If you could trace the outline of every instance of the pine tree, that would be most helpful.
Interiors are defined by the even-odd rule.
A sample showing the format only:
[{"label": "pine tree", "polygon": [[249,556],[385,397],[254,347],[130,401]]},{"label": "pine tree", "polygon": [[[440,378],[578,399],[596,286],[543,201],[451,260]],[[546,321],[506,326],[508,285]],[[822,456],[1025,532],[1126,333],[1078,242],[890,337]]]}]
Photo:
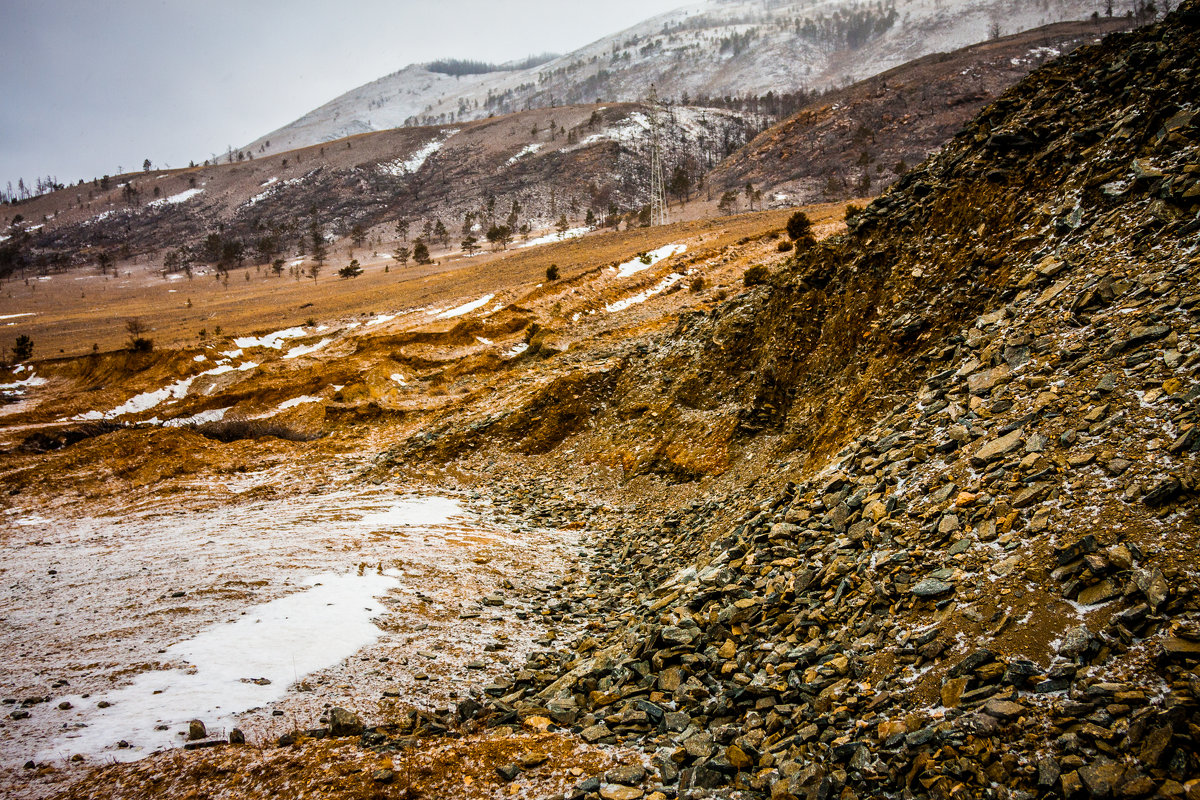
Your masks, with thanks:
[{"label": "pine tree", "polygon": [[324,234],[320,229],[315,219],[310,226],[310,236],[312,247],[312,256],[318,269],[314,270],[310,269],[310,273],[315,281],[327,258],[327,249]]}]

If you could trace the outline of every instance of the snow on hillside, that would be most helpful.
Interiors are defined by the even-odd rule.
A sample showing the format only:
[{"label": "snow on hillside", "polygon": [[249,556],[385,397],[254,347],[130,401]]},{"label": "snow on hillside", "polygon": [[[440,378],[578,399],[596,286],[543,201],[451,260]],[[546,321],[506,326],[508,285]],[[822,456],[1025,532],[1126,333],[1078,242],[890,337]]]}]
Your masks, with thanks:
[{"label": "snow on hillside", "polygon": [[418,172],[428,158],[440,149],[454,132],[443,132],[440,137],[432,140],[421,146],[413,153],[407,157],[398,159],[379,166],[380,172],[400,177]]},{"label": "snow on hillside", "polygon": [[175,195],[163,198],[157,199],[147,203],[147,207],[156,207],[171,204],[179,204],[185,202],[202,193],[204,189],[192,188]]},{"label": "snow on hillside", "polygon": [[[1105,5],[1099,0],[766,0],[710,0],[668,12],[533,68],[454,77],[414,65],[354,89],[252,143],[247,149],[255,153],[279,152],[364,132],[417,124],[442,126],[535,107],[644,99],[653,83],[661,97],[679,100],[699,95],[756,94],[847,85],[931,52],[948,51],[987,39],[993,33],[1007,34],[1059,21],[1085,19]],[[1117,0],[1115,13],[1123,13],[1130,0]]]}]

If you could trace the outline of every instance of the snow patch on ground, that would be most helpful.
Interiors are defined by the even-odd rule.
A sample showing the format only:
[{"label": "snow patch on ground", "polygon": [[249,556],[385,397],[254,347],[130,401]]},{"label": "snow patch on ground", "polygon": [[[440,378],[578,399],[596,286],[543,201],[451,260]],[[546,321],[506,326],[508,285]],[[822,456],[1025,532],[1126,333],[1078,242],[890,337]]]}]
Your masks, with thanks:
[{"label": "snow patch on ground", "polygon": [[[182,399],[186,396],[197,375],[151,392],[146,392],[135,396],[119,406],[107,412],[92,411],[77,415],[71,420],[80,421],[91,421],[109,419],[124,415],[140,413],[154,408],[169,399]],[[204,374],[218,374],[233,369],[227,367],[219,367]]]},{"label": "snow patch on ground", "polygon": [[398,159],[380,164],[378,168],[381,173],[399,177],[413,174],[420,170],[424,163],[445,144],[449,137],[444,134],[441,138],[433,139],[416,150],[407,158]]},{"label": "snow patch on ground", "polygon": [[435,496],[406,499],[394,503],[385,509],[361,516],[361,523],[368,530],[398,527],[422,527],[445,524],[454,521],[464,520],[469,516],[458,501],[452,498]]},{"label": "snow patch on ground", "polygon": [[[75,707],[32,716],[0,752],[0,768],[15,771],[27,758],[58,761],[80,752],[91,763],[141,758],[160,747],[182,746],[190,718],[203,719],[213,741],[239,726],[251,742],[269,742],[296,726],[313,727],[332,699],[370,718],[384,689],[396,689],[402,703],[430,709],[443,705],[464,685],[486,682],[505,667],[485,654],[489,642],[506,641],[505,656],[517,664],[538,647],[540,598],[520,596],[482,614],[480,599],[507,578],[533,585],[572,566],[579,532],[499,527],[480,520],[456,500],[400,493],[402,486],[309,492],[312,476],[296,464],[283,470],[228,476],[212,489],[221,502],[185,511],[173,500],[91,517],[69,507],[50,514],[17,507],[0,516],[10,524],[10,579],[0,589],[7,619],[23,621],[0,631],[6,657],[0,661],[0,685],[42,691],[45,652],[68,652],[96,668],[72,676],[71,695],[52,697]],[[245,497],[247,488],[293,485],[302,491],[273,499]],[[400,662],[420,647],[439,656],[410,666]],[[489,664],[481,673],[470,664],[481,657]],[[362,636],[342,638],[349,628]]]},{"label": "snow patch on ground", "polygon": [[203,193],[204,189],[195,188],[191,188],[175,195],[151,201],[146,205],[149,207],[157,207],[172,204],[181,204]]},{"label": "snow patch on ground", "polygon": [[325,338],[314,344],[299,346],[290,349],[283,357],[285,360],[298,358],[312,353],[324,347],[334,340],[332,338]]},{"label": "snow patch on ground", "polygon": [[[231,408],[222,408],[203,411],[191,416],[167,420],[161,424],[165,427],[182,427],[190,425],[198,425],[206,423],[222,421]],[[151,420],[151,422],[157,422],[157,420]]]},{"label": "snow patch on ground", "polygon": [[112,209],[104,211],[82,224],[87,225],[101,222],[113,216],[117,213],[117,209]]},{"label": "snow patch on ground", "polygon": [[667,258],[686,252],[687,246],[683,244],[670,244],[648,252],[644,256],[640,256],[622,264],[617,269],[617,277],[623,278],[631,276],[645,270]]},{"label": "snow patch on ground", "polygon": [[0,384],[0,389],[8,390],[19,389],[24,389],[29,386],[42,386],[46,385],[46,378],[38,378],[36,374],[30,374],[28,378],[16,381],[16,383],[6,384]]},{"label": "snow patch on ground", "polygon": [[32,316],[36,316],[36,312],[23,312],[25,313],[20,313],[4,315],[0,315],[0,320],[6,320],[19,318]]},{"label": "snow patch on ground", "polygon": [[305,404],[317,402],[321,402],[321,398],[313,396],[302,396],[288,400],[282,403],[278,406],[278,410],[283,411]]},{"label": "snow patch on ground", "polygon": [[[221,364],[211,369],[181,380],[157,390],[139,394],[108,412],[91,411],[73,416],[69,421],[93,421],[113,419],[120,416],[142,413],[156,407],[169,400],[180,400],[187,396],[195,379],[206,376],[216,376],[235,371],[244,372],[257,368],[259,364],[255,362],[246,362],[235,367],[227,363]],[[150,420],[153,424],[157,419]]]},{"label": "snow patch on ground", "polygon": [[367,327],[386,323],[396,318],[398,315],[392,314],[394,315],[379,315],[374,317],[366,322]]},{"label": "snow patch on ground", "polygon": [[301,177],[290,179],[281,183],[277,183],[279,178],[273,177],[269,179],[261,185],[265,190],[246,201],[242,207],[250,207],[265,199],[283,187],[298,185],[303,182],[317,170],[312,170]]},{"label": "snow patch on ground", "polygon": [[654,286],[630,297],[605,306],[605,310],[610,313],[618,312],[645,301],[650,298],[665,291],[685,277],[677,273],[667,277]]},{"label": "snow patch on ground", "polygon": [[[111,705],[103,710],[96,707],[99,698],[69,697],[69,701],[83,708],[65,715],[87,723],[59,737],[38,759],[55,759],[66,753],[101,754],[120,760],[133,760],[179,744],[191,718],[205,721],[210,733],[226,732],[236,724],[235,714],[279,700],[296,678],[333,665],[378,639],[381,631],[371,620],[386,610],[377,600],[399,584],[393,577],[368,573],[362,576],[325,573],[306,579],[310,588],[246,610],[235,622],[213,625],[193,638],[168,647],[161,660],[189,665],[176,669],[147,671],[136,676],[131,684],[102,697]],[[134,746],[122,750],[112,747],[117,740],[126,740]]]},{"label": "snow patch on ground", "polygon": [[304,337],[307,333],[303,328],[294,327],[258,337],[244,337],[235,339],[234,343],[237,348],[242,349],[256,347],[263,347],[277,350],[282,348],[282,343],[287,339]]},{"label": "snow patch on ground", "polygon": [[533,143],[526,146],[507,161],[505,166],[512,166],[526,156],[534,154],[544,147],[544,143]]},{"label": "snow patch on ground", "polygon": [[561,233],[557,232],[544,236],[535,238],[521,244],[520,247],[529,247],[564,241],[568,239],[581,237],[592,230],[587,227],[580,227],[567,230]]},{"label": "snow patch on ground", "polygon": [[436,319],[447,319],[465,315],[477,310],[484,306],[494,298],[495,294],[488,294],[477,300],[469,302],[460,306],[446,310],[436,314]]}]

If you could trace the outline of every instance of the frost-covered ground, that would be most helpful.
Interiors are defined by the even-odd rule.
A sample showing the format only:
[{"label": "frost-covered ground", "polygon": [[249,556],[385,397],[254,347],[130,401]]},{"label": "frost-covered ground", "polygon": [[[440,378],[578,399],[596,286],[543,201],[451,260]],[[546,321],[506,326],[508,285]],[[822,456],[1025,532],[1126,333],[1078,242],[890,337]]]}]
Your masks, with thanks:
[{"label": "frost-covered ground", "polygon": [[0,729],[0,767],[8,783],[27,759],[63,761],[82,753],[86,762],[134,758],[183,742],[189,719],[200,718],[217,737],[239,726],[251,741],[269,739],[296,728],[314,727],[329,703],[355,709],[369,720],[381,720],[399,704],[440,707],[508,664],[520,662],[546,633],[531,602],[537,584],[553,580],[571,564],[578,533],[503,528],[484,520],[461,498],[409,494],[400,487],[351,488],[328,485],[281,497],[269,489],[299,477],[261,473],[224,488],[233,498],[191,509],[169,500],[98,516],[10,508],[0,521],[7,558],[0,570],[0,689],[7,705]]}]

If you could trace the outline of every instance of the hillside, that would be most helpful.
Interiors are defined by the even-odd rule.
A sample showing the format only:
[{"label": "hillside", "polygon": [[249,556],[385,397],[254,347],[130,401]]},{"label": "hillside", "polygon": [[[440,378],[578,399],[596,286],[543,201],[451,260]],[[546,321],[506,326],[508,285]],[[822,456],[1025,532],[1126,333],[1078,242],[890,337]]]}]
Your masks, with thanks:
[{"label": "hillside", "polygon": [[749,183],[774,196],[773,202],[805,203],[877,194],[949,141],[980,110],[1031,71],[1085,43],[1093,43],[1106,34],[1132,25],[1123,17],[1098,21],[1056,24],[977,44],[951,52],[931,54],[811,101],[787,119],[768,129],[716,168],[707,180],[714,187],[737,191]]},{"label": "hillside", "polygon": [[[645,99],[652,83],[660,96],[688,105],[688,98],[766,95],[844,86],[933,52],[948,51],[986,40],[992,33],[1008,34],[1056,22],[1085,19],[1105,8],[1093,0],[985,0],[906,0],[901,3],[798,0],[710,0],[664,14],[535,67],[470,75],[449,75],[415,64],[353,90],[241,148],[257,155],[274,154],[352,135],[406,125],[443,125],[528,109],[596,102],[637,102]],[[1133,4],[1117,2],[1114,13],[1120,15]]]},{"label": "hillside", "polygon": [[[573,236],[590,226],[615,225],[644,208],[649,198],[649,117],[646,107],[630,104],[614,106],[573,106],[435,128],[406,128],[352,137],[330,145],[305,148],[276,157],[240,160],[179,170],[128,174],[57,191],[19,205],[20,219],[0,241],[9,254],[0,265],[0,278],[39,276],[45,280],[80,266],[95,266],[104,253],[117,267],[150,264],[168,274],[199,273],[269,264],[278,258],[311,267],[313,225],[331,243],[386,253],[421,236],[437,258],[461,254],[461,242],[469,236],[486,248],[486,233],[493,225],[508,225],[517,245],[546,236],[565,217]],[[693,199],[706,171],[748,141],[763,126],[755,117],[717,109],[679,108],[660,113],[665,158],[688,175]],[[400,236],[395,226],[400,219],[409,221],[409,233]],[[438,222],[446,228],[444,240],[432,236]],[[362,241],[352,241],[356,226]]]},{"label": "hillside", "polygon": [[[9,372],[0,432],[3,518],[6,623],[0,670],[14,709],[0,722],[2,785],[31,796],[143,798],[213,796],[669,798],[1186,798],[1200,793],[1200,586],[1197,582],[1200,364],[1200,122],[1193,93],[1200,75],[1200,0],[1187,0],[1160,25],[1108,37],[1043,66],[985,107],[953,139],[859,212],[810,207],[816,241],[780,247],[790,209],[608,232],[401,278],[377,271],[372,310],[236,330],[187,346],[35,360]],[[374,630],[310,670],[270,654],[276,603],[309,599],[346,616],[316,637],[333,651],[339,628]],[[248,621],[259,635],[238,640],[228,684],[206,683],[204,646]],[[252,280],[243,304],[273,306]]]}]

